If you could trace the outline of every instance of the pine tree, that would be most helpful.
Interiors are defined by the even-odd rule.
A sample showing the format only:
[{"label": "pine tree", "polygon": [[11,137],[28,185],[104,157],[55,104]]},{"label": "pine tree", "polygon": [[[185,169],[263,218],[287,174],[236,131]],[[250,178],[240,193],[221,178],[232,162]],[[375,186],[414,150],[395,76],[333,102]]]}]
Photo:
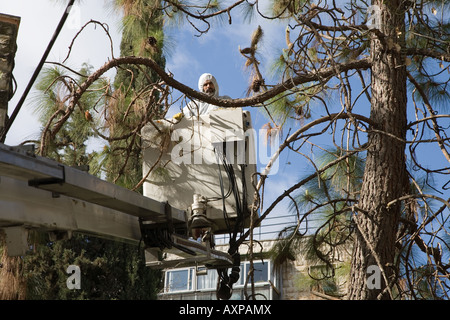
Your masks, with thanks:
[{"label": "pine tree", "polygon": [[[129,65],[125,68],[119,68],[114,81],[114,91],[107,107],[107,114],[106,127],[109,131],[111,140],[109,144],[109,152],[105,163],[107,175],[107,179],[125,187],[132,189],[137,186],[142,177],[141,141],[139,136],[141,127],[150,120],[163,117],[164,110],[156,102],[159,96],[158,92],[143,95],[158,78],[150,67]],[[163,47],[162,18],[161,12],[157,7],[157,2],[148,0],[132,2],[117,0],[116,4],[124,13],[121,46],[121,56],[137,56],[153,58],[160,67],[164,68],[165,62],[162,52]],[[122,139],[115,139],[130,134],[128,138]]]}]

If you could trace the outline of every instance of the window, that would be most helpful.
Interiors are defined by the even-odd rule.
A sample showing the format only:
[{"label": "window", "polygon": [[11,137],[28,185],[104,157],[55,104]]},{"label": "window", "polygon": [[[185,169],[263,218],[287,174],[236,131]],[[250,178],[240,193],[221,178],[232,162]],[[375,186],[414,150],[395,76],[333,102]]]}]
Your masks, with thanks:
[{"label": "window", "polygon": [[[253,275],[255,284],[258,283],[262,282],[266,282],[271,279],[271,275],[269,271],[269,264],[268,260],[263,262],[253,262]],[[237,284],[238,285],[245,285],[246,278],[250,269],[250,262],[243,262],[242,264],[241,262],[241,267],[240,278]]]},{"label": "window", "polygon": [[[258,262],[253,264],[254,273],[253,271],[254,283],[261,282],[266,282],[270,280],[268,267],[268,262],[262,263],[264,262]],[[250,267],[250,263],[248,263],[247,266],[248,270]]]},{"label": "window", "polygon": [[166,272],[166,277],[165,290],[166,292],[189,291],[193,289],[192,286],[193,271],[192,267],[187,269],[183,269],[173,270]]},{"label": "window", "polygon": [[[195,267],[189,267],[191,268],[173,269],[166,271],[165,278],[165,293],[188,291],[214,291],[217,286],[217,271],[214,269],[198,269],[198,274]],[[271,278],[270,265],[269,261],[259,262],[253,262],[254,268],[254,280],[255,284],[266,284]],[[241,262],[240,269],[240,278],[234,286],[236,288],[242,288],[245,284],[246,279],[250,266],[250,262]]]},{"label": "window", "polygon": [[197,279],[197,290],[204,290],[209,289],[207,290],[215,289],[217,286],[217,271],[213,269],[207,269],[207,274],[201,275],[196,275]]}]

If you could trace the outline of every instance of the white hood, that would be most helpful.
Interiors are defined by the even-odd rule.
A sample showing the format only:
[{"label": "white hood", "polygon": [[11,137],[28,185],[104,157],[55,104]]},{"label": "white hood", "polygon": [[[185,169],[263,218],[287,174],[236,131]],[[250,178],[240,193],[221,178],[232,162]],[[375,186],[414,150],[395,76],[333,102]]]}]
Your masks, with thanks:
[{"label": "white hood", "polygon": [[[199,115],[206,114],[213,110],[218,109],[218,107],[214,105],[196,100],[189,102],[187,106],[183,108],[183,112],[186,116],[190,117]],[[232,99],[228,96],[219,96],[219,87],[218,83],[216,79],[212,74],[208,73],[204,73],[199,77],[198,84],[198,88],[200,92],[203,92],[203,86],[206,81],[209,80],[213,82],[215,88],[214,97],[229,99]]]},{"label": "white hood", "polygon": [[198,81],[198,87],[200,92],[203,92],[203,87],[204,83],[208,80],[214,83],[215,91],[214,96],[217,97],[219,96],[219,86],[216,79],[212,74],[208,73],[205,73],[201,75]]}]

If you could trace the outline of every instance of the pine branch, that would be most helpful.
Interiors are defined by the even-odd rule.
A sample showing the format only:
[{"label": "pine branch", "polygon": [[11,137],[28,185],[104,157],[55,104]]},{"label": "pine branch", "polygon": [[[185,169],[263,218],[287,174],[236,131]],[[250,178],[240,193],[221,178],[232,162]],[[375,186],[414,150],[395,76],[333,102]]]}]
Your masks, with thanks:
[{"label": "pine branch", "polygon": [[407,48],[406,51],[406,55],[415,56],[424,56],[433,58],[448,62],[450,62],[450,53],[446,53],[433,50],[425,48]]},{"label": "pine branch", "polygon": [[[298,75],[275,86],[271,89],[260,94],[248,98],[234,99],[221,99],[195,90],[178,81],[165,72],[153,59],[148,58],[129,56],[131,57],[122,57],[110,60],[87,78],[74,93],[65,113],[55,124],[50,133],[50,138],[53,139],[73,112],[81,97],[88,88],[105,73],[110,69],[124,65],[130,64],[147,66],[157,73],[166,84],[193,98],[215,105],[226,108],[253,106],[259,105],[281,93],[291,89],[298,85],[329,78],[339,72],[343,72],[355,69],[368,69],[371,65],[368,58],[359,60],[355,60],[340,64],[314,72],[302,74]],[[46,130],[43,134],[47,134]]]},{"label": "pine branch", "polygon": [[[135,57],[121,57],[108,62],[102,67],[89,77],[77,92],[76,98],[82,94],[89,86],[93,82],[110,69],[121,65],[128,64],[144,65],[153,69],[168,85],[193,98],[222,107],[238,107],[253,106],[261,104],[270,99],[283,92],[291,89],[298,85],[320,80],[328,78],[336,74],[334,67],[325,68],[319,71],[315,72],[300,74],[275,86],[271,89],[263,93],[248,98],[234,99],[221,99],[195,90],[179,82],[168,74],[153,60],[149,58]],[[335,65],[338,73],[356,69],[367,69],[372,66],[368,58],[359,60],[355,60]]]}]

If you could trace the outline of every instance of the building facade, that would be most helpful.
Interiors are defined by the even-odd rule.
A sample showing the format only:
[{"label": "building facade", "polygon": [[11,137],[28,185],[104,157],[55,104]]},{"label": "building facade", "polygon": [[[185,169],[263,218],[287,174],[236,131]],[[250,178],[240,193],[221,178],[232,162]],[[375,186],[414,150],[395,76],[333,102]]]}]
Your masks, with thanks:
[{"label": "building facade", "polygon": [[[253,260],[253,289],[248,276],[250,268],[250,262],[247,254],[241,254],[240,279],[233,287],[233,292],[231,300],[243,300],[255,298],[259,300],[310,300],[339,299],[346,295],[345,278],[334,281],[339,284],[339,296],[332,296],[313,285],[314,281],[309,280],[307,275],[322,267],[320,265],[314,266],[309,265],[303,257],[299,257],[294,261],[287,262],[278,268],[275,267],[268,253],[274,242],[270,240],[258,241],[261,248]],[[163,273],[163,288],[159,294],[157,299],[166,300],[216,300],[217,270],[196,266],[187,267],[166,269]],[[216,246],[217,250],[221,247],[226,250],[226,246]]]}]

